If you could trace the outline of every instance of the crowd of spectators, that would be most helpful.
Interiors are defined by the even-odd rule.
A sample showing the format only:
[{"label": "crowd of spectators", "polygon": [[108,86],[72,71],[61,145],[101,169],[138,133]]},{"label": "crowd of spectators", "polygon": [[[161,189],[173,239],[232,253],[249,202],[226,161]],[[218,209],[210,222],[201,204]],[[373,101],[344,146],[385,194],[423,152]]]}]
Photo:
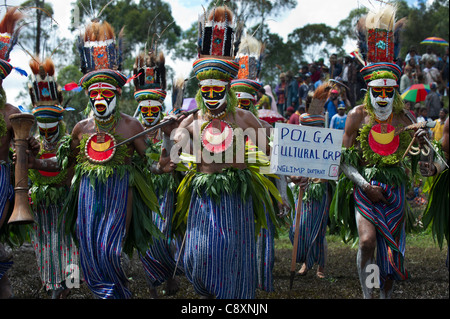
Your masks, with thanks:
[{"label": "crowd of spectators", "polygon": [[[325,109],[328,113],[328,127],[343,129],[345,125],[346,113],[355,106],[362,102],[366,87],[360,71],[363,66],[359,60],[349,55],[341,57],[335,54],[331,54],[326,64],[323,58],[302,67],[296,72],[288,71],[280,74],[278,83],[271,98],[275,100],[272,107],[285,117],[287,124],[298,124],[299,115],[307,111],[315,91],[323,83],[331,80],[336,84],[330,92],[325,104]],[[435,120],[439,120],[442,114],[444,106],[443,96],[448,95],[449,81],[449,55],[447,46],[444,57],[434,51],[432,46],[428,46],[423,54],[419,55],[415,47],[410,47],[404,59],[399,58],[395,61],[403,69],[403,74],[399,82],[399,92],[403,93],[414,84],[426,84],[431,87],[425,101],[418,103],[405,100],[405,108],[409,110],[415,118],[423,118]]]}]

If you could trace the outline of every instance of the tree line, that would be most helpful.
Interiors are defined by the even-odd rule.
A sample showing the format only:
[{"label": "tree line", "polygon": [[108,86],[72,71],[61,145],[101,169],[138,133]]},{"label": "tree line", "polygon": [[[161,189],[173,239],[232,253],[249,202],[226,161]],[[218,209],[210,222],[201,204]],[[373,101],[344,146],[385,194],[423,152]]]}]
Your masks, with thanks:
[{"label": "tree line", "polygon": [[[344,50],[345,41],[356,41],[354,27],[357,20],[368,12],[366,7],[355,8],[334,28],[325,23],[309,24],[291,31],[286,41],[278,34],[272,33],[267,23],[269,19],[279,18],[297,6],[297,0],[240,0],[226,2],[235,13],[235,19],[244,22],[246,32],[252,34],[265,44],[264,58],[260,76],[261,81],[274,87],[278,81],[280,72],[290,71],[296,73],[304,65],[322,58],[326,61],[333,52],[342,57],[350,53]],[[101,12],[101,17],[112,25],[117,33],[124,27],[125,51],[124,70],[127,75],[131,72],[137,50],[143,50],[148,43],[157,40],[159,49],[172,58],[192,61],[196,57],[197,23],[193,23],[187,30],[183,30],[174,19],[170,5],[162,0],[145,1],[107,0],[78,0],[72,6],[72,16],[79,15],[81,27]],[[29,11],[27,21],[20,38],[21,45],[30,53],[45,57],[51,54],[57,66],[58,82],[62,85],[79,80],[82,75],[79,69],[79,57],[77,51],[75,37],[70,39],[63,38],[56,33],[58,17],[54,15],[52,5],[44,0],[28,0],[21,5]],[[402,45],[400,56],[405,57],[410,46],[415,45],[420,54],[425,52],[425,46],[419,44],[425,37],[435,36],[449,40],[449,0],[434,0],[431,5],[427,5],[425,0],[419,0],[417,6],[409,6],[405,0],[396,0],[397,10],[397,19],[408,17],[408,22],[402,33]],[[64,92],[66,103],[76,110],[66,119],[69,131],[76,122],[84,117],[83,112],[87,104],[87,99],[82,92]],[[121,108],[125,113],[134,114],[136,103],[133,97],[133,87],[127,86],[121,99]],[[185,97],[193,97],[197,89],[194,77],[188,84]],[[167,74],[169,91],[172,78],[176,77],[176,71],[168,67]],[[439,54],[444,52],[444,47],[435,47]],[[73,34],[77,34],[76,23],[72,28]]]}]

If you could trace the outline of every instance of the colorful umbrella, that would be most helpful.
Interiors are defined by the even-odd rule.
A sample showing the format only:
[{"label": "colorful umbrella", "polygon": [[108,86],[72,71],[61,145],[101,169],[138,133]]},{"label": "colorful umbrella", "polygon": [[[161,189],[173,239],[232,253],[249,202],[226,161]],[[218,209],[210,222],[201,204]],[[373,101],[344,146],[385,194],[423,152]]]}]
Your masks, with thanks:
[{"label": "colorful umbrella", "polygon": [[442,38],[436,37],[429,37],[420,42],[422,44],[433,44],[447,46],[450,44],[447,41]]},{"label": "colorful umbrella", "polygon": [[424,101],[427,95],[430,91],[430,89],[429,85],[421,84],[414,84],[404,91],[401,97],[405,100],[413,102],[419,102]]},{"label": "colorful umbrella", "polygon": [[275,111],[268,109],[259,109],[258,112],[258,116],[260,119],[265,121],[269,123],[270,124],[280,121],[285,121],[285,119],[282,115]]}]

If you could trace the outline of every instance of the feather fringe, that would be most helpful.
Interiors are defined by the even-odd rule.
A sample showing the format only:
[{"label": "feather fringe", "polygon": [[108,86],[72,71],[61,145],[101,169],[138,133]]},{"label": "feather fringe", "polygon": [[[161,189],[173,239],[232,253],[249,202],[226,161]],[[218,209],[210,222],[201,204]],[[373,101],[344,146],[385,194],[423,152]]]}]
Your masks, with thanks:
[{"label": "feather fringe", "polygon": [[12,7],[7,9],[6,13],[2,20],[0,22],[0,33],[4,33],[13,34],[15,29],[16,24],[25,16],[19,11],[18,12],[18,7]]}]

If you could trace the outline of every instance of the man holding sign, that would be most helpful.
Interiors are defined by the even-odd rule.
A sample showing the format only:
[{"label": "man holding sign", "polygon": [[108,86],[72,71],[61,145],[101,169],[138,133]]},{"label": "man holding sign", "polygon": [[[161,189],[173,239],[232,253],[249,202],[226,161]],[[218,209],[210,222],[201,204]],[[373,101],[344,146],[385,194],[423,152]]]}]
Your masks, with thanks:
[{"label": "man holding sign", "polygon": [[295,221],[290,230],[290,239],[294,246],[291,270],[291,287],[295,270],[295,262],[304,264],[299,274],[304,276],[314,263],[318,263],[317,277],[323,278],[326,259],[326,241],[325,237],[328,218],[330,199],[327,180],[337,180],[339,175],[339,168],[342,146],[343,131],[325,128],[325,119],[323,115],[303,113],[299,118],[301,126],[295,125],[276,123],[271,158],[271,173],[291,176],[291,180],[299,186],[299,193]]}]

